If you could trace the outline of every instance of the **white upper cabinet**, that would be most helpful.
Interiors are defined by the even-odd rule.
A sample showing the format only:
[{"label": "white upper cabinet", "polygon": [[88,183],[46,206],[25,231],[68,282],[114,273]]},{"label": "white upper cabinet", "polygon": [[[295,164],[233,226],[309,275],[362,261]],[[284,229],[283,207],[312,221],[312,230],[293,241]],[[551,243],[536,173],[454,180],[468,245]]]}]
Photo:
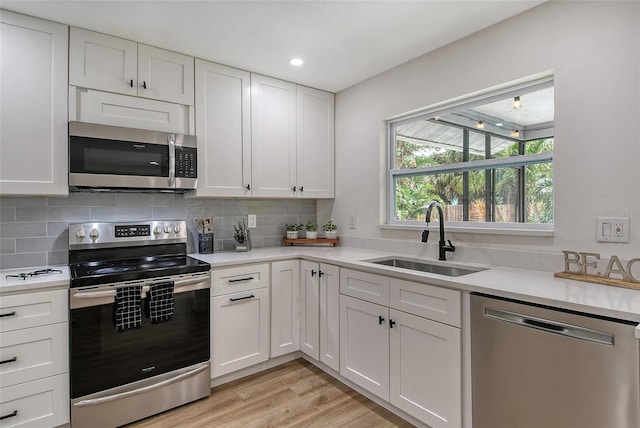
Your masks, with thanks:
[{"label": "white upper cabinet", "polygon": [[69,85],[153,99],[187,105],[194,105],[194,58],[188,56],[152,47],[111,36],[71,27],[69,48]]},{"label": "white upper cabinet", "polygon": [[311,198],[334,198],[334,94],[298,85],[297,90],[297,177],[296,182],[300,196]]},{"label": "white upper cabinet", "polygon": [[138,48],[138,96],[187,105],[194,105],[194,58],[173,52],[145,45],[139,43]]},{"label": "white upper cabinet", "polygon": [[334,94],[263,76],[252,74],[251,106],[252,116],[252,195],[266,197],[291,197],[330,198],[334,197]]},{"label": "white upper cabinet", "polygon": [[297,189],[296,178],[296,85],[291,83],[251,73],[251,114],[252,136],[252,196],[267,197],[294,197]]},{"label": "white upper cabinet", "polygon": [[195,65],[196,107],[196,134],[198,138],[198,187],[194,196],[244,197],[251,195],[251,144],[250,73],[240,70],[196,59]]},{"label": "white upper cabinet", "polygon": [[69,79],[69,85],[96,89],[128,95],[137,95],[138,80],[137,75],[137,43],[103,34],[88,31],[71,27],[70,32],[69,55],[70,62]]},{"label": "white upper cabinet", "polygon": [[0,16],[0,150],[0,195],[68,195],[67,136],[67,93],[68,53],[67,49],[68,31],[67,26],[25,16],[2,10]]}]

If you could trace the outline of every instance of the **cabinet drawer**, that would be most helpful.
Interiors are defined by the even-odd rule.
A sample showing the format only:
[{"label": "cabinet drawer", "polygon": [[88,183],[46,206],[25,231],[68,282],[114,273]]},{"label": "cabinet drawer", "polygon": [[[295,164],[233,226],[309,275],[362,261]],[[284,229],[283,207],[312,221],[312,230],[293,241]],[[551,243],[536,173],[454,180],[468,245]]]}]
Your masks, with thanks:
[{"label": "cabinet drawer", "polygon": [[40,327],[0,333],[0,385],[8,386],[17,384],[63,373],[68,371],[68,323],[64,322]]},{"label": "cabinet drawer", "polygon": [[3,296],[0,302],[0,332],[4,332],[9,331],[68,321],[68,290],[65,289],[52,291]]},{"label": "cabinet drawer", "polygon": [[390,307],[396,309],[426,318],[457,327],[461,327],[461,294],[459,291],[413,282],[396,279],[391,279],[390,290]]},{"label": "cabinet drawer", "polygon": [[340,269],[340,293],[385,306],[389,306],[389,294],[390,280],[388,277],[347,269]]},{"label": "cabinet drawer", "polygon": [[36,428],[40,427],[45,428],[62,425],[69,422],[69,378],[67,373],[7,387],[0,389],[0,417],[3,417],[0,424],[3,427],[7,426],[15,427]]},{"label": "cabinet drawer", "polygon": [[224,294],[240,292],[269,286],[269,272],[270,274],[269,264],[257,264],[217,269],[212,271],[212,296],[224,295]]}]

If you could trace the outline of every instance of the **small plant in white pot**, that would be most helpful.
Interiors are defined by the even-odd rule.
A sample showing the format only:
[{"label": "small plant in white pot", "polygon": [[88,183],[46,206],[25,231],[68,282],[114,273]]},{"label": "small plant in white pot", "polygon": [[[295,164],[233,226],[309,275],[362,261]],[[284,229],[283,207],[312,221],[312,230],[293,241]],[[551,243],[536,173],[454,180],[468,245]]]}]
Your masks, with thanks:
[{"label": "small plant in white pot", "polygon": [[297,239],[299,234],[299,231],[303,229],[305,227],[301,224],[286,224],[285,226],[287,239]]},{"label": "small plant in white pot", "polygon": [[317,225],[314,221],[310,220],[305,224],[306,234],[306,238],[309,239],[316,239],[317,237]]},{"label": "small plant in white pot", "polygon": [[325,233],[325,237],[328,239],[336,239],[337,237],[337,225],[336,225],[331,221],[333,220],[330,220],[322,226],[322,228]]}]

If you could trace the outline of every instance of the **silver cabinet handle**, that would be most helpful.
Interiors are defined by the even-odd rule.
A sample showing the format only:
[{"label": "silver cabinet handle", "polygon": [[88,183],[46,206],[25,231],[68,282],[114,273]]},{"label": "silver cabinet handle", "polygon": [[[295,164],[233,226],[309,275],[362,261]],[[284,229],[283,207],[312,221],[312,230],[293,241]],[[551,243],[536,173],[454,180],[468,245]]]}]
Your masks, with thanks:
[{"label": "silver cabinet handle", "polygon": [[562,323],[546,319],[533,317],[513,312],[489,308],[485,308],[485,317],[526,327],[541,330],[546,332],[607,345],[613,346],[614,342],[614,336],[610,334],[582,327]]}]

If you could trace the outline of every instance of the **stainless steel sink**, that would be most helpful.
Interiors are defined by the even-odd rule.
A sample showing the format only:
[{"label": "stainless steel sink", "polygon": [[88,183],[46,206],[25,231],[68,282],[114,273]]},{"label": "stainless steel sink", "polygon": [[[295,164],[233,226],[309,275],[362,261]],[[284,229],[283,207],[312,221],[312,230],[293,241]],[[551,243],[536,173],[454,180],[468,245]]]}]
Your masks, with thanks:
[{"label": "stainless steel sink", "polygon": [[387,266],[417,271],[425,272],[454,277],[457,277],[486,270],[487,269],[449,264],[443,264],[428,262],[412,259],[396,257],[385,257],[387,258],[364,260],[364,261]]}]

